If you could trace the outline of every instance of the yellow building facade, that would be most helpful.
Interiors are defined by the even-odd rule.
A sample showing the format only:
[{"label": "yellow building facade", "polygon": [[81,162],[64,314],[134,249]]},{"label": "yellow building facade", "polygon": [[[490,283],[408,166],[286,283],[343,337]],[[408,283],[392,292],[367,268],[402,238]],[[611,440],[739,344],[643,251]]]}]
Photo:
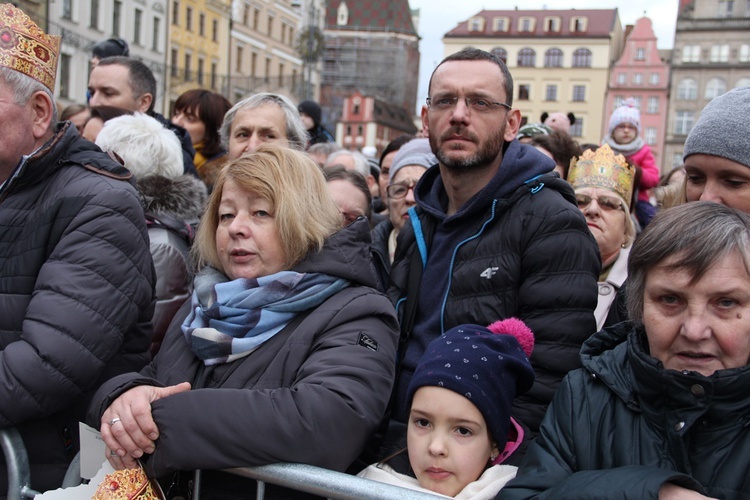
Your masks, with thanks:
[{"label": "yellow building facade", "polygon": [[571,134],[580,143],[601,143],[600,133],[604,120],[609,120],[604,115],[610,68],[623,49],[623,33],[617,9],[605,10],[543,10],[481,11],[446,34],[443,39],[445,56],[467,47],[474,47],[493,53],[506,63],[514,80],[513,107],[521,111],[524,123],[540,122],[542,113],[574,113],[577,122],[571,128]]},{"label": "yellow building facade", "polygon": [[166,55],[167,74],[166,79],[169,113],[177,98],[185,91],[196,88],[204,88],[227,96],[229,69],[230,23],[232,11],[232,0],[170,0],[168,16],[169,34]]}]

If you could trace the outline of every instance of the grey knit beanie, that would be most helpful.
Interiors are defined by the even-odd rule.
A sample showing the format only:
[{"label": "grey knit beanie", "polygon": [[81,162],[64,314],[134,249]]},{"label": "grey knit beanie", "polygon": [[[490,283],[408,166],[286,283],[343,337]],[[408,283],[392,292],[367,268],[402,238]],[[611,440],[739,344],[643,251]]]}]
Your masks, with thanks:
[{"label": "grey knit beanie", "polygon": [[398,170],[406,166],[421,166],[427,169],[439,162],[433,153],[429,144],[429,139],[425,138],[418,138],[410,141],[405,144],[399,149],[394,158],[389,173],[389,185],[392,184]]},{"label": "grey knit beanie", "polygon": [[717,156],[734,161],[750,168],[750,145],[747,141],[747,137],[750,132],[747,117],[750,112],[750,85],[734,89],[712,100],[703,110],[697,122],[688,135],[684,148],[683,160],[692,154],[703,154]]}]

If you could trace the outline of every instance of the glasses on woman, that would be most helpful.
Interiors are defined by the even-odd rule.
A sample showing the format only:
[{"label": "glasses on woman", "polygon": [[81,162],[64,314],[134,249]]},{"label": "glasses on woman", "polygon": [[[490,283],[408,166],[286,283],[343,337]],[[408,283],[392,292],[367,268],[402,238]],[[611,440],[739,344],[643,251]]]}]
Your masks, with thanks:
[{"label": "glasses on woman", "polygon": [[404,183],[396,183],[388,186],[386,190],[388,197],[394,199],[399,199],[404,198],[410,189],[413,189],[417,182],[413,182],[408,184]]},{"label": "glasses on woman", "polygon": [[592,200],[596,200],[599,206],[604,210],[614,211],[619,210],[624,210],[621,200],[616,197],[601,195],[595,198],[585,194],[578,194],[577,192],[576,197],[577,204],[580,209],[583,209],[589,206]]}]

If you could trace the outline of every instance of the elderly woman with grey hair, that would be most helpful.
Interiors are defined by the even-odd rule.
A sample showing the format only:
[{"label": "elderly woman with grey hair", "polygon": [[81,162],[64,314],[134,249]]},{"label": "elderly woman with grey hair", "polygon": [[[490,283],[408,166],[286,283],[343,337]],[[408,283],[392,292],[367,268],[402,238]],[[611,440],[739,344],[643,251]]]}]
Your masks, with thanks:
[{"label": "elderly woman with grey hair", "polygon": [[259,93],[250,96],[237,103],[226,113],[220,132],[222,146],[228,153],[228,160],[234,160],[247,153],[254,151],[261,143],[276,142],[295,150],[304,151],[308,140],[308,135],[299,115],[297,108],[291,100],[283,95],[271,93]]},{"label": "elderly woman with grey hair", "polygon": [[562,383],[541,424],[540,435],[531,446],[516,476],[499,495],[500,499],[532,498],[707,498],[745,498],[749,497],[750,397],[750,263],[750,215],[712,202],[695,202],[668,209],[657,215],[633,245],[628,265],[628,309],[631,320],[600,331],[584,343],[581,353],[583,368],[570,373]]}]

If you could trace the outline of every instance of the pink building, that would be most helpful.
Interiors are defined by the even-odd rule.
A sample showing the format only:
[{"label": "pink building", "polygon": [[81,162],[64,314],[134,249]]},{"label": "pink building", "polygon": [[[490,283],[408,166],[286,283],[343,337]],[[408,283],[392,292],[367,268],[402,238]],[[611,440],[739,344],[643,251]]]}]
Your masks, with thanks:
[{"label": "pink building", "polygon": [[662,160],[668,111],[669,68],[668,63],[662,60],[657,49],[657,40],[653,30],[651,20],[645,16],[636,21],[635,26],[627,32],[624,51],[612,68],[606,100],[602,137],[608,133],[609,118],[613,110],[629,97],[633,97],[638,104],[641,114],[641,136],[652,149],[657,165],[662,165]]}]

